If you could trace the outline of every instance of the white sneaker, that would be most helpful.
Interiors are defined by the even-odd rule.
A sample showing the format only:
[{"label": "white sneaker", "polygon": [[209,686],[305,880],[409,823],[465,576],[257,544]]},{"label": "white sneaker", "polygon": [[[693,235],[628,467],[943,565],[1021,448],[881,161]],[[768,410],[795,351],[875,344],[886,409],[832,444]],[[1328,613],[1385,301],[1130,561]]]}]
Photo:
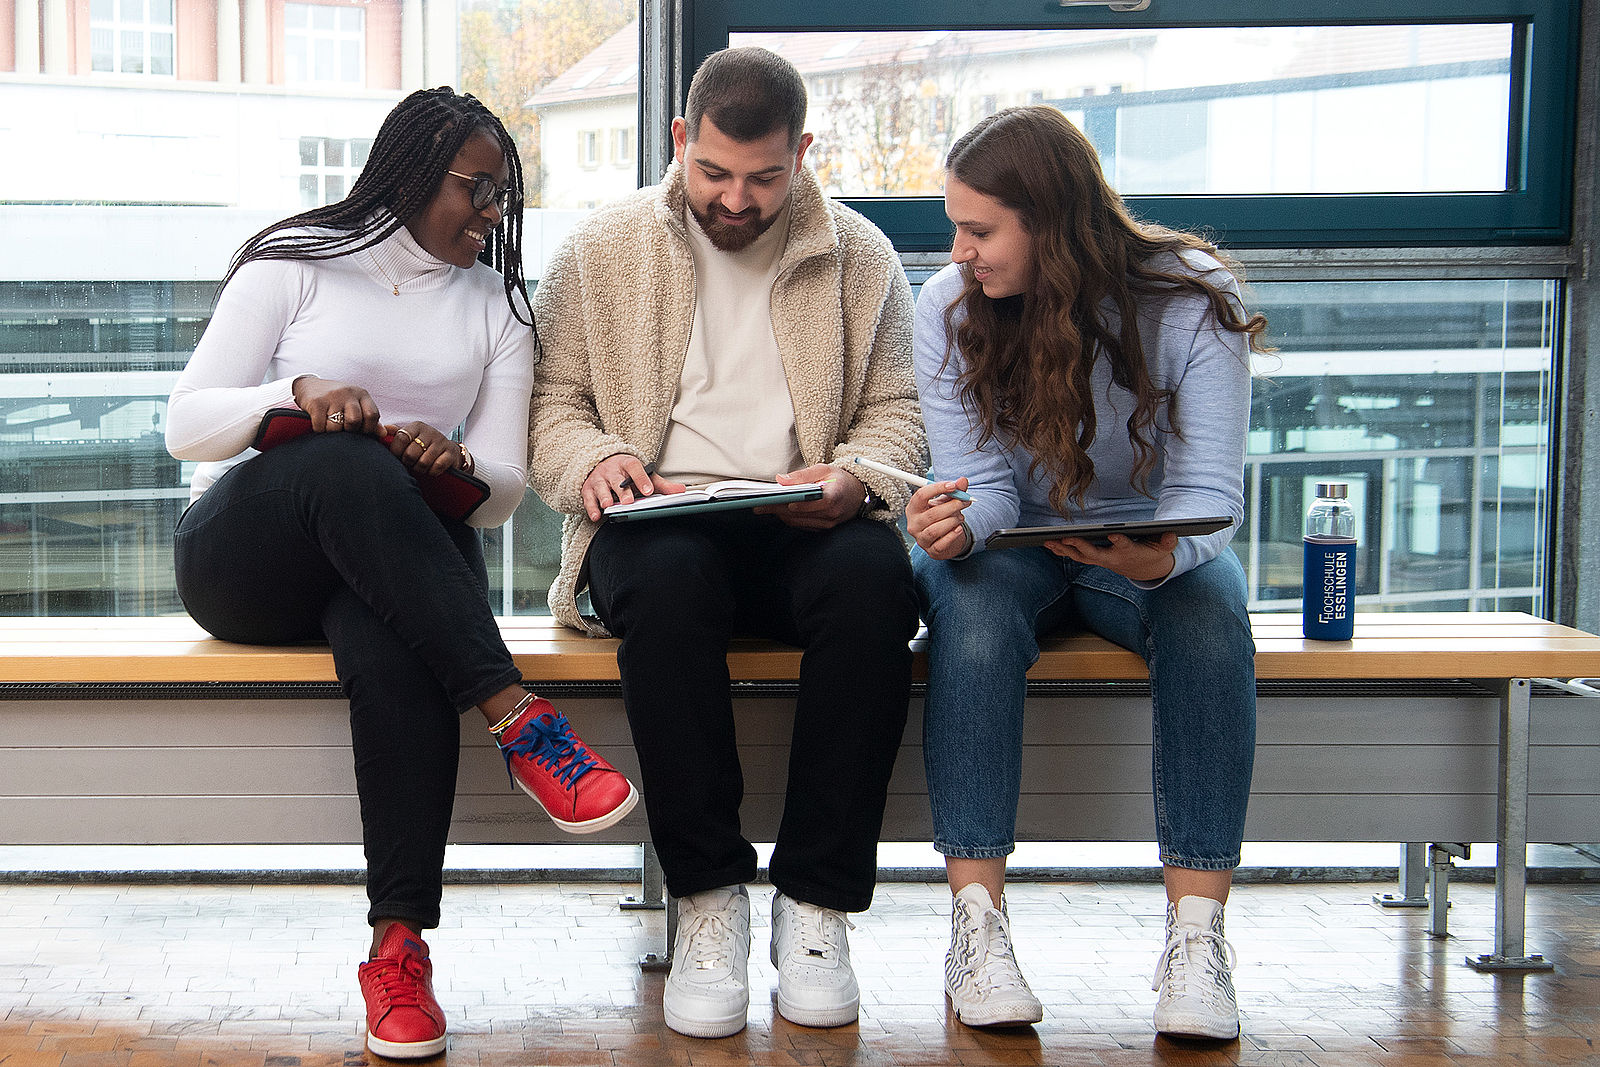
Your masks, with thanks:
[{"label": "white sneaker", "polygon": [[778,1013],[794,1024],[815,1027],[835,1027],[857,1021],[859,1009],[859,987],[851,966],[846,930],[853,927],[843,912],[798,901],[776,892],[773,899],[770,959],[779,972]]},{"label": "white sneaker", "polygon": [[1167,940],[1151,988],[1160,990],[1153,1020],[1157,1031],[1169,1035],[1230,1040],[1239,1037],[1240,1023],[1231,973],[1235,958],[1233,948],[1224,938],[1222,903],[1207,897],[1183,896],[1175,905],[1169,902],[1167,917]]},{"label": "white sneaker", "polygon": [[1004,903],[997,910],[985,886],[972,882],[954,895],[951,941],[945,964],[945,990],[960,1022],[972,1027],[1017,1026],[1042,1021],[1042,1004],[1032,993],[1015,960]]},{"label": "white sneaker", "polygon": [[730,1036],[745,1028],[748,1012],[748,959],[751,945],[749,896],[741,884],[706,891],[677,899],[677,931],[663,1001],[665,1021],[673,1030],[691,1037],[712,1038]]}]

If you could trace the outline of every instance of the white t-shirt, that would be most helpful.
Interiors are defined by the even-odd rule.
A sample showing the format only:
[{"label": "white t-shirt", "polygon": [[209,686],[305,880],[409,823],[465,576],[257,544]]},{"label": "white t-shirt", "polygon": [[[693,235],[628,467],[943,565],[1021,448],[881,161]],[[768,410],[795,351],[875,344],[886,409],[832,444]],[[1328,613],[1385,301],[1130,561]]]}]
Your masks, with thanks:
[{"label": "white t-shirt", "polygon": [[746,249],[731,253],[716,249],[689,211],[685,215],[694,262],[696,300],[687,355],[657,468],[661,477],[690,484],[730,477],[770,479],[802,467],[791,394],[772,326],[771,293],[788,236],[789,213],[787,205],[771,228]]}]

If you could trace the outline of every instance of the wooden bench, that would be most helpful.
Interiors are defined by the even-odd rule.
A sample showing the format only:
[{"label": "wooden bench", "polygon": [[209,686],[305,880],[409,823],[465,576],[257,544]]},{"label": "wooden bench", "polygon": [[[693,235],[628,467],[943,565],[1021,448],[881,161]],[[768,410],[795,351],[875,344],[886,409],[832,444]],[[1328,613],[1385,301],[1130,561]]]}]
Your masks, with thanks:
[{"label": "wooden bench", "polygon": [[[1253,841],[1497,842],[1495,952],[1467,961],[1487,970],[1545,966],[1524,944],[1526,843],[1590,840],[1600,820],[1600,706],[1542,686],[1533,700],[1534,679],[1600,676],[1600,637],[1517,613],[1360,614],[1353,643],[1305,642],[1295,614],[1254,615],[1260,706],[1257,766],[1246,838]],[[258,647],[216,642],[186,618],[90,619],[0,619],[0,844],[345,843],[360,841],[344,709],[326,647]],[[1142,660],[1098,638],[1082,635],[1052,640],[1031,675],[1018,839],[1032,841],[1139,841],[1152,839],[1149,692]],[[614,641],[592,639],[538,617],[502,620],[508,645],[531,686],[559,701],[582,735],[630,774],[638,773],[618,695]],[[766,642],[740,640],[730,654],[748,786],[742,819],[752,840],[772,840],[779,820],[798,651]],[[567,841],[508,782],[486,733],[468,728],[452,840],[467,843]],[[884,840],[925,841],[931,837],[922,768],[918,698],[891,788]],[[641,808],[617,826],[588,840],[640,842],[648,837]]]}]

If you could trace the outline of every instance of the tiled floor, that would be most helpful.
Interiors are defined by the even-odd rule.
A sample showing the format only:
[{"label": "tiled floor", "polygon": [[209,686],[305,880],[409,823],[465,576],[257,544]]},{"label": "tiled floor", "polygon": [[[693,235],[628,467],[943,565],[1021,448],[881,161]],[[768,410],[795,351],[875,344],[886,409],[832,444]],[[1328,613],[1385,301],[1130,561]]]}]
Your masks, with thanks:
[{"label": "tiled floor", "polygon": [[[454,886],[447,890],[445,927],[431,934],[438,992],[452,1024],[450,1065],[615,1064],[771,1065],[1062,1064],[1066,1065],[1225,1064],[1428,1067],[1600,1063],[1600,886],[1535,886],[1530,890],[1529,946],[1556,962],[1552,974],[1490,977],[1465,967],[1463,957],[1492,949],[1492,886],[1456,885],[1449,940],[1430,939],[1424,911],[1387,911],[1370,904],[1371,894],[1391,887],[1347,883],[1244,886],[1227,913],[1245,1022],[1242,1041],[1217,1045],[1177,1043],[1153,1036],[1149,983],[1158,947],[1162,899],[1157,886],[1091,883],[1014,885],[1008,895],[1023,965],[1046,1006],[1046,1020],[1034,1028],[994,1033],[972,1031],[948,1019],[940,985],[949,895],[940,885],[884,884],[870,913],[857,917],[851,944],[864,991],[860,1024],[830,1031],[800,1029],[775,1017],[766,947],[769,886],[754,889],[758,926],[751,970],[754,1001],[747,1031],[719,1042],[685,1039],[664,1028],[660,1006],[663,977],[639,972],[635,959],[660,943],[662,913],[617,910],[622,885],[551,883],[527,886]],[[365,1053],[354,969],[364,945],[362,892],[356,887],[39,885],[0,885],[0,1067],[339,1066],[387,1062]]]}]

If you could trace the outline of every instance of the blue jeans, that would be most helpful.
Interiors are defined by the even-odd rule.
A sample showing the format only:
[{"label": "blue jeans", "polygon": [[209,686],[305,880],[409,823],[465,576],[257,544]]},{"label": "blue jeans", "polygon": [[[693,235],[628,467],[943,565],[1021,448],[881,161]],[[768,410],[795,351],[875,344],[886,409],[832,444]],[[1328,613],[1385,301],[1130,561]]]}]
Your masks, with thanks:
[{"label": "blue jeans", "polygon": [[1254,647],[1246,605],[1246,582],[1241,566],[1231,550],[1154,589],[1143,589],[1112,571],[1060,558],[1041,547],[980,552],[960,561],[934,561],[919,549],[912,554],[918,592],[930,631],[929,678],[924,717],[924,751],[936,846],[943,855],[975,859],[1001,857],[1013,852],[1021,770],[1025,673],[1039,657],[1038,637],[1060,629],[1089,630],[1142,656],[1149,666],[1153,699],[1153,779],[1157,836],[1163,864],[1198,870],[1228,870],[1238,865],[1253,764],[1255,737]]}]

